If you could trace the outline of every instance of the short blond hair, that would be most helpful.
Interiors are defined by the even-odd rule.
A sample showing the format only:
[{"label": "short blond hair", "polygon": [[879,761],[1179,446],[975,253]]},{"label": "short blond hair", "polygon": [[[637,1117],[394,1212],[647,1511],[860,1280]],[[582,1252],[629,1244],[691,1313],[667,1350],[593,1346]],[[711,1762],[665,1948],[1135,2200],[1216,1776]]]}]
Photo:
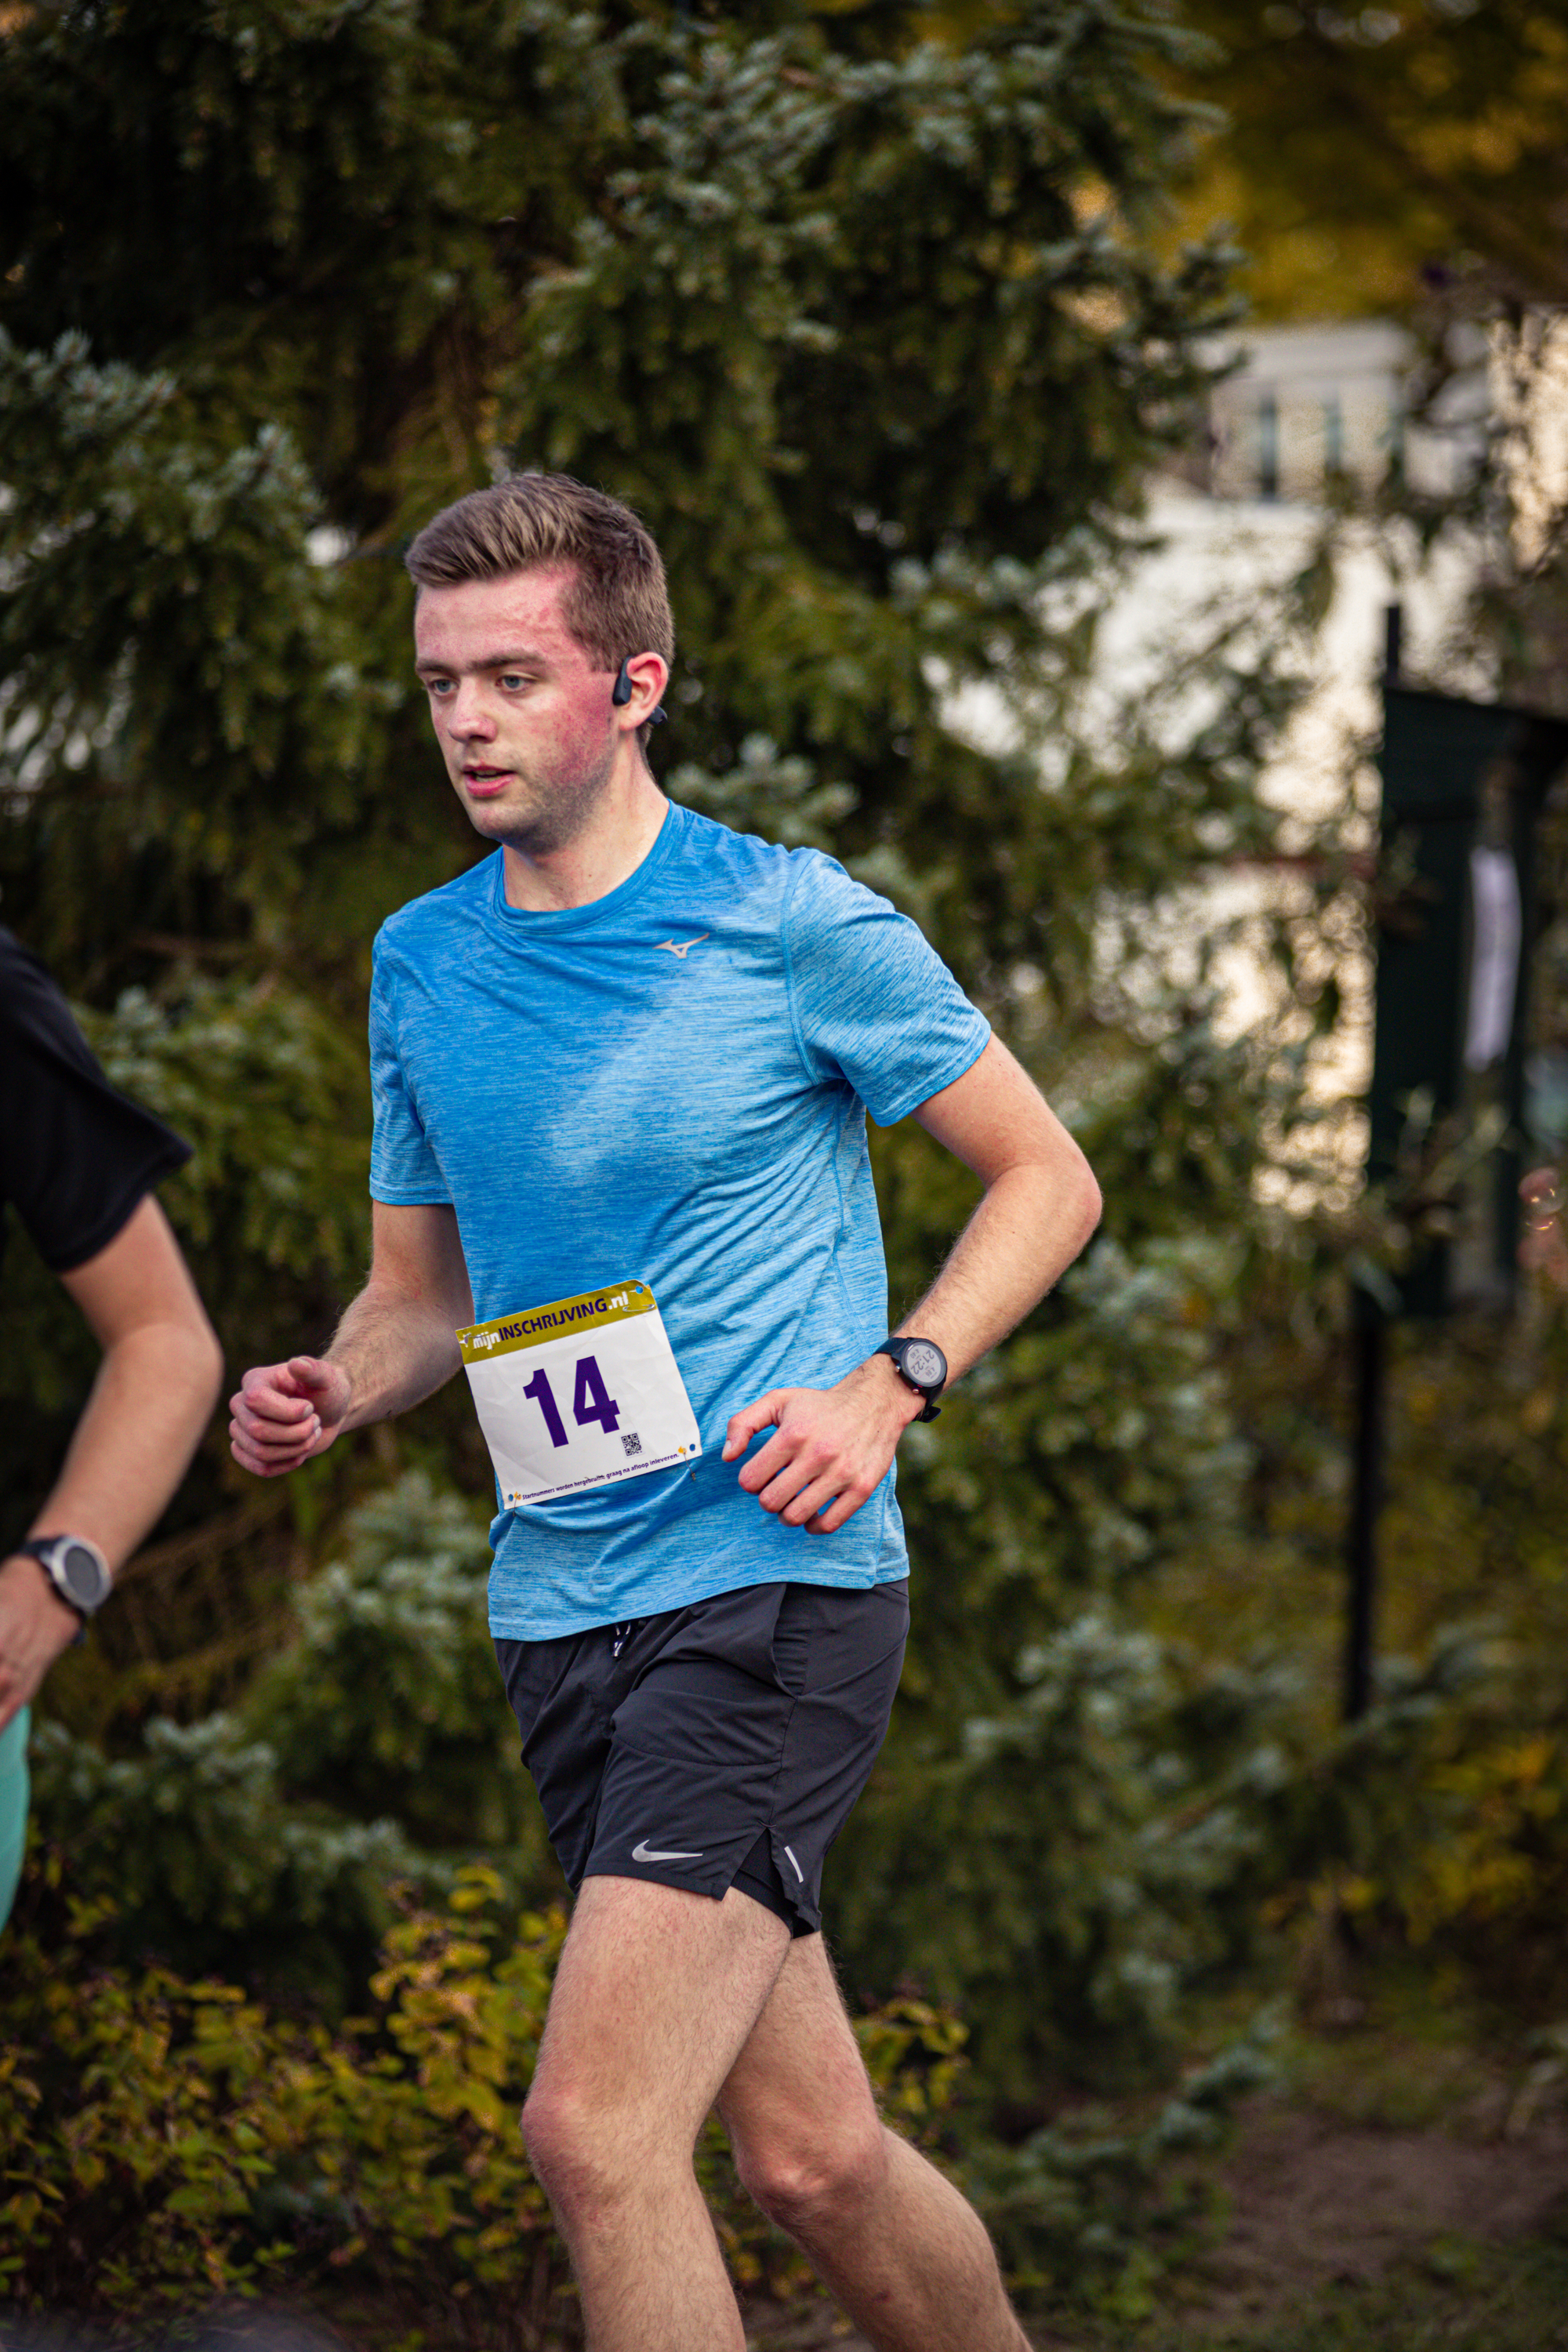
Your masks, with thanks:
[{"label": "short blond hair", "polygon": [[575,577],[561,600],[561,614],[574,639],[603,668],[618,670],[624,660],[649,650],[673,663],[674,628],[662,560],[651,534],[629,508],[568,476],[531,470],[462,498],[438,513],[415,538],[405,555],[406,570],[420,587],[446,586],[535,570],[570,567]]}]

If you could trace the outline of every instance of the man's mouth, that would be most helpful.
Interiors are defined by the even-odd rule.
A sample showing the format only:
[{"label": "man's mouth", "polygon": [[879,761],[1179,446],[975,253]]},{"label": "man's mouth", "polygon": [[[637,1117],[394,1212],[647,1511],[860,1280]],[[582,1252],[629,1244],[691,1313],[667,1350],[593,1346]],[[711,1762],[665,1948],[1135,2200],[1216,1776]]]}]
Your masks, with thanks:
[{"label": "man's mouth", "polygon": [[491,797],[503,788],[510,779],[512,772],[507,769],[477,766],[465,768],[462,772],[465,787],[472,797]]}]

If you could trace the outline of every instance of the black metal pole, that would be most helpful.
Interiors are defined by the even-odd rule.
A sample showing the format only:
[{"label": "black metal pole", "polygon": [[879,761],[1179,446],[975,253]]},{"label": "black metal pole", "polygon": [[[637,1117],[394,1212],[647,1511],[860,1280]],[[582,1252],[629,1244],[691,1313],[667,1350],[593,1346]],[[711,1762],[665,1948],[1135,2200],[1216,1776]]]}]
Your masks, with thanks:
[{"label": "black metal pole", "polygon": [[1382,1500],[1387,1324],[1376,1303],[1360,1291],[1356,1292],[1353,1333],[1356,1387],[1353,1477],[1347,1546],[1348,1581],[1343,1694],[1344,1719],[1353,1722],[1367,1711],[1372,1691],[1377,1553],[1377,1520]]},{"label": "black metal pole", "polygon": [[[1342,1695],[1344,1719],[1352,1723],[1366,1712],[1372,1695],[1377,1559],[1377,1521],[1382,1502],[1387,1326],[1383,1310],[1368,1294],[1357,1287],[1352,1293],[1352,1345],[1355,1371],[1355,1419],[1352,1493],[1347,1540],[1347,1594]],[[1397,685],[1402,660],[1402,606],[1396,601],[1384,608],[1384,686]]]}]

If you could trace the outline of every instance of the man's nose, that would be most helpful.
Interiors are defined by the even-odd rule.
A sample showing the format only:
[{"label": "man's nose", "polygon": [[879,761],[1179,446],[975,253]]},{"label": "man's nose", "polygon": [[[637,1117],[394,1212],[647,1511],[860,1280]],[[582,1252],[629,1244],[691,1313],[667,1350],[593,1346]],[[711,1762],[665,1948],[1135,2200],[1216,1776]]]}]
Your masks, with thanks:
[{"label": "man's nose", "polygon": [[466,679],[458,681],[456,692],[446,706],[446,724],[450,734],[464,740],[489,740],[495,733],[495,718],[488,707],[482,686],[479,680]]}]

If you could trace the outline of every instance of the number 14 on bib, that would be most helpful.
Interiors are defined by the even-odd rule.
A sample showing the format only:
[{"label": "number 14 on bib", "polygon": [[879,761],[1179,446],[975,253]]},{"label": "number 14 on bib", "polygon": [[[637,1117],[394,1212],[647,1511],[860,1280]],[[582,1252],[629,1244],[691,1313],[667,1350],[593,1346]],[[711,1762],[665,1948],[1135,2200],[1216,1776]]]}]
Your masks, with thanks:
[{"label": "number 14 on bib", "polygon": [[696,1420],[653,1295],[644,1282],[629,1280],[459,1330],[457,1336],[504,1507],[521,1507],[690,1463],[702,1452]]}]

